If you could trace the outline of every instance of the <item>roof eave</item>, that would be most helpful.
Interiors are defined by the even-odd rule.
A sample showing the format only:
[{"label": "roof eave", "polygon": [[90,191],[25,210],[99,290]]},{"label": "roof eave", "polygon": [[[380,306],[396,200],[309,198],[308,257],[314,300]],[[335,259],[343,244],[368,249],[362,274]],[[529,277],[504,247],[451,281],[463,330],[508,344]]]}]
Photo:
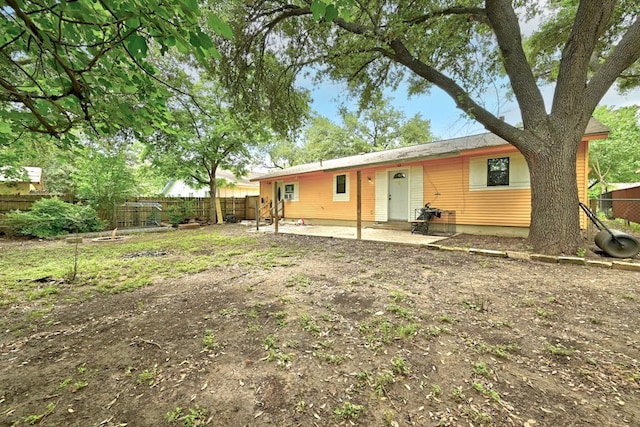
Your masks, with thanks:
[{"label": "roof eave", "polygon": [[320,171],[325,172],[333,172],[343,170],[348,170],[365,167],[372,167],[385,165],[402,163],[426,160],[459,156],[461,151],[457,150],[452,152],[441,153],[430,155],[426,155],[409,157],[394,159],[387,160],[376,162],[368,163],[364,163],[346,166],[323,169]]}]

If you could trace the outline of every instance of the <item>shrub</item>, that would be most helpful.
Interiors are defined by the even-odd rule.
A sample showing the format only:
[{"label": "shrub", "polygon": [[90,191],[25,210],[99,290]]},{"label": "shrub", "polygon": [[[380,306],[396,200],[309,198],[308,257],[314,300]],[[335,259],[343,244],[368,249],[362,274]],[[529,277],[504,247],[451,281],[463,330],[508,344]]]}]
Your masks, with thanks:
[{"label": "shrub", "polygon": [[106,227],[106,222],[99,219],[95,210],[91,207],[71,204],[56,198],[44,198],[35,202],[29,211],[13,211],[5,215],[2,223],[11,229],[14,234],[42,238],[78,232],[100,231]]},{"label": "shrub", "polygon": [[177,205],[173,205],[169,206],[167,210],[169,218],[169,222],[175,227],[179,224],[184,223],[191,217],[193,216],[193,205],[191,201],[183,201]]}]

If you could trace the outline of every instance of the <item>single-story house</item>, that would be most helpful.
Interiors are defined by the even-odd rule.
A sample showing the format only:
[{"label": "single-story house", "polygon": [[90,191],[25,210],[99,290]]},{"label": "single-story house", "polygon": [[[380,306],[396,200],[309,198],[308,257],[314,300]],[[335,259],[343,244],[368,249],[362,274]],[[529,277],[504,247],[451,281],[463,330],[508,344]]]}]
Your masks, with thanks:
[{"label": "single-story house", "polygon": [[0,194],[11,195],[23,195],[35,192],[40,192],[44,191],[43,175],[42,168],[36,167],[22,167],[25,172],[25,178],[22,179],[18,178],[7,177],[0,171]]},{"label": "single-story house", "polygon": [[[447,222],[447,231],[498,235],[527,236],[531,211],[529,171],[525,159],[513,146],[493,133],[476,135],[329,160],[322,160],[267,173],[253,179],[260,182],[260,201],[262,206],[271,206],[273,198],[284,201],[284,213],[278,213],[288,220],[304,219],[305,223],[333,225],[354,225],[357,220],[357,170],[361,175],[361,220],[363,226],[407,226],[416,219],[420,209],[427,203],[444,211],[442,217],[434,221]],[[608,137],[608,128],[592,118],[580,145],[577,160],[577,178],[580,200],[587,203],[588,171],[588,144],[590,140]]]},{"label": "single-story house", "polygon": [[[223,179],[230,185],[225,185],[217,188],[217,197],[225,198],[229,198],[233,197],[240,198],[248,196],[257,196],[259,193],[259,183],[250,181],[254,174],[250,173],[247,177],[236,177],[231,171],[225,170],[218,170],[216,174],[216,179]],[[160,194],[166,197],[195,197],[202,198],[210,196],[210,192],[208,187],[200,188],[193,188],[182,180],[170,179],[160,192]]]}]

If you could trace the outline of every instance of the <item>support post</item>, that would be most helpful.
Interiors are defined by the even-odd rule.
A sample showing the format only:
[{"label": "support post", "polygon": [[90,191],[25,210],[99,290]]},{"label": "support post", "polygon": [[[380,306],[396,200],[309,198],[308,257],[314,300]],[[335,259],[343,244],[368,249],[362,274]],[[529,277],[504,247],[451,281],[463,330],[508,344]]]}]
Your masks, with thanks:
[{"label": "support post", "polygon": [[357,240],[361,240],[362,230],[362,208],[361,185],[361,172],[359,169],[357,172],[357,186],[356,203],[357,217],[356,221],[357,233],[357,237],[356,235]]},{"label": "support post", "polygon": [[277,188],[278,190],[278,185],[277,181],[273,181],[272,188],[272,205],[274,221],[273,220],[274,226],[274,233],[278,235],[279,211],[278,213],[279,208],[278,193]]}]

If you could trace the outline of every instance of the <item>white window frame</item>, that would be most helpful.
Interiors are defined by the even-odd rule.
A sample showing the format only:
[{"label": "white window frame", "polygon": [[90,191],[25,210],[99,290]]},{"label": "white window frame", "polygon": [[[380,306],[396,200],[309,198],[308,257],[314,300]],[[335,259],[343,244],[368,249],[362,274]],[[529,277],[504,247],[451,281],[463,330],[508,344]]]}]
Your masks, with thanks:
[{"label": "white window frame", "polygon": [[[469,191],[499,191],[519,189],[530,189],[530,180],[528,167],[526,161],[522,155],[518,153],[510,153],[503,155],[496,155],[473,157],[469,159]],[[509,157],[509,185],[488,186],[488,159],[503,158]]]},{"label": "white window frame", "polygon": [[[299,201],[299,183],[297,182],[285,182],[282,186],[282,196],[283,200],[291,202],[295,202]],[[292,186],[293,187],[293,191],[292,192],[288,192],[286,191],[288,186]],[[286,195],[290,195],[289,197]]]},{"label": "white window frame", "polygon": [[[347,171],[342,173],[337,173],[333,175],[332,185],[333,185],[332,191],[333,195],[333,202],[348,202],[350,199],[350,175]],[[337,182],[338,176],[345,176],[345,193],[337,193]]]}]

